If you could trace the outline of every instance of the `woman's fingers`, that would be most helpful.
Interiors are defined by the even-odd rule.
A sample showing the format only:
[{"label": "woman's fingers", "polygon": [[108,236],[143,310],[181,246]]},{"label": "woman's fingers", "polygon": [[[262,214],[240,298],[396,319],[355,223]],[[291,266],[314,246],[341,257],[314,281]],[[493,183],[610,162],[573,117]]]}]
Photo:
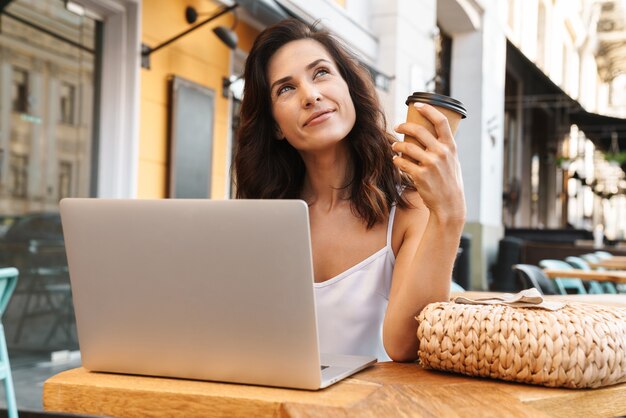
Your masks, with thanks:
[{"label": "woman's fingers", "polygon": [[413,138],[421,144],[422,148],[429,149],[439,142],[438,141],[437,138],[424,127],[420,125],[414,123],[406,122],[408,123],[403,123],[396,126],[395,131],[402,134],[407,135]]},{"label": "woman's fingers", "polygon": [[417,163],[424,164],[431,162],[431,161],[434,156],[432,152],[430,154],[423,148],[419,145],[409,142],[405,141],[401,142],[399,141],[395,142],[391,145],[391,149],[395,152],[399,153],[403,157],[407,157],[410,159],[407,161],[413,160],[413,164]]},{"label": "woman's fingers", "polygon": [[463,185],[458,161],[453,155],[449,154],[445,158],[432,157],[428,151],[421,150],[424,160],[417,164],[408,157],[395,156],[392,163],[400,170],[408,175],[417,189],[424,203],[434,215],[441,219],[459,219],[464,218],[466,212],[463,194]]},{"label": "woman's fingers", "polygon": [[442,142],[448,145],[454,145],[454,140],[447,117],[441,112],[431,105],[419,103],[415,103],[414,105],[421,115],[431,122],[435,129],[438,139]]},{"label": "woman's fingers", "polygon": [[422,173],[423,168],[411,159],[399,156],[394,156],[393,160],[393,164],[399,169],[410,176],[414,183],[418,182]]},{"label": "woman's fingers", "polygon": [[456,145],[446,116],[432,105],[420,104],[416,108],[422,116],[434,126],[435,135],[425,127],[416,123],[406,122],[395,127],[395,131],[416,139],[417,143],[410,141],[396,142],[392,144],[393,151],[401,155],[394,157],[394,165],[411,177],[413,181],[420,189],[420,193],[426,204],[432,209],[445,207],[445,200],[454,198],[448,192],[462,189],[460,182],[459,164],[456,155]]},{"label": "woman's fingers", "polygon": [[454,147],[436,139],[431,133],[426,134],[420,130],[425,129],[414,124],[405,124],[408,126],[401,126],[396,130],[411,133],[418,133],[422,144],[427,144],[425,149],[420,145],[411,142],[403,141],[396,142],[391,145],[394,152],[401,154],[394,156],[393,163],[397,168],[409,176],[417,188],[425,204],[433,213],[442,218],[457,218],[464,214],[464,206],[463,189],[460,168]]}]

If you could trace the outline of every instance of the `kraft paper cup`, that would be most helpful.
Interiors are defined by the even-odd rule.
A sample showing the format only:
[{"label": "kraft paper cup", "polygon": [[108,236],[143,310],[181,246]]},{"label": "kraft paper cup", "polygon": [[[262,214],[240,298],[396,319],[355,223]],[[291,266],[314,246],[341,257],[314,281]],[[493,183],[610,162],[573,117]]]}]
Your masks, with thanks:
[{"label": "kraft paper cup", "polygon": [[[436,108],[447,117],[453,135],[456,133],[460,120],[466,118],[467,114],[466,110],[463,104],[459,101],[447,96],[434,93],[422,92],[415,92],[407,98],[406,103],[408,105],[407,122],[411,122],[423,126],[436,137],[436,132],[434,127],[429,120],[422,116],[413,104],[417,102],[428,104]],[[423,147],[418,140],[411,136],[405,135],[405,141],[412,142]]]}]

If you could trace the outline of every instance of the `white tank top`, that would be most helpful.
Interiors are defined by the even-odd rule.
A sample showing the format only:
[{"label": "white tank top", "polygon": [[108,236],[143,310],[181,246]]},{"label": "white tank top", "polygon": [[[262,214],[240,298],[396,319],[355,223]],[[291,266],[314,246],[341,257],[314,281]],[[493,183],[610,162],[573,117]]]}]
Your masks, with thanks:
[{"label": "white tank top", "polygon": [[369,355],[377,357],[378,361],[389,361],[390,359],[384,348],[382,338],[382,326],[388,302],[395,259],[391,244],[391,236],[396,207],[393,204],[389,217],[387,231],[386,246],[369,257],[340,274],[321,283],[314,283],[320,347],[320,352],[324,353],[358,355]]}]

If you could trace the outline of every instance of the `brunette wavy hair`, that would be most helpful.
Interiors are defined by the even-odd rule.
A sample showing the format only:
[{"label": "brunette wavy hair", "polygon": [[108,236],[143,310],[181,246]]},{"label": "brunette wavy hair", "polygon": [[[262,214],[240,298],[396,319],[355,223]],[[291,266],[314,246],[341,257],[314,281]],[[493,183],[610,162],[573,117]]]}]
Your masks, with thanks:
[{"label": "brunette wavy hair", "polygon": [[401,193],[402,188],[415,189],[407,175],[402,175],[392,163],[392,151],[390,145],[395,139],[386,130],[386,122],[370,74],[344,45],[324,30],[318,30],[295,19],[288,19],[264,30],[256,39],[246,61],[244,74],[245,84],[240,117],[240,124],[233,163],[233,173],[237,198],[260,199],[300,199],[305,173],[305,165],[298,151],[290,145],[288,141],[277,138],[277,126],[272,114],[271,92],[267,75],[268,64],[275,51],[290,42],[309,38],[320,43],[333,58],[341,75],[346,82],[356,111],[356,122],[346,139],[349,150],[349,171],[344,186],[355,214],[366,222],[368,228],[386,219],[393,203],[401,207],[411,206]]}]

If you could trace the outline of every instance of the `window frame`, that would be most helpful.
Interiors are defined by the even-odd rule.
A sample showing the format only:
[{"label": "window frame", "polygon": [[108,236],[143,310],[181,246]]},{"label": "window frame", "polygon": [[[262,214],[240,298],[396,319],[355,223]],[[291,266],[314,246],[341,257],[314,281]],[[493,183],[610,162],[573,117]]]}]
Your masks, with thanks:
[{"label": "window frame", "polygon": [[98,152],[97,184],[95,193],[96,197],[121,198],[134,198],[137,194],[139,143],[139,107],[141,32],[141,2],[137,0],[79,0],[78,2],[99,19],[103,21],[104,31],[101,74],[101,94],[99,102],[96,107],[100,111],[95,115],[99,147]]},{"label": "window frame", "polygon": [[[13,90],[16,86],[16,75],[19,73],[23,74],[25,79],[23,84],[17,87],[18,89],[18,98],[11,97],[11,108],[13,112],[22,113],[28,113],[29,109],[28,97],[29,93],[29,79],[30,77],[29,72],[27,69],[17,66],[13,66],[12,72],[13,76],[11,82],[12,83],[11,87],[12,89],[11,96],[13,96]],[[20,97],[20,92],[23,92],[23,96]],[[23,90],[19,89],[23,86]]]}]

